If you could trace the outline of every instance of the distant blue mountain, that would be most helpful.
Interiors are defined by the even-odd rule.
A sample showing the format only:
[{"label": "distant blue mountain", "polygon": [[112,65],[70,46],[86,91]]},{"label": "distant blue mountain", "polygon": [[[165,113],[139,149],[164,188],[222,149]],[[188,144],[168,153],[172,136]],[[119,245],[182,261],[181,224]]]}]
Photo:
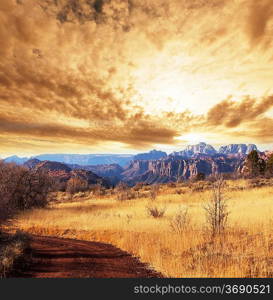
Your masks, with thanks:
[{"label": "distant blue mountain", "polygon": [[[159,159],[168,155],[164,152],[153,150],[147,153],[142,153],[134,156],[133,154],[43,154],[31,157],[31,159],[37,159],[41,161],[46,161],[44,160],[59,162],[71,165],[78,165],[82,166],[95,165],[106,165],[117,164],[123,167],[133,160],[146,160]],[[19,164],[23,164],[30,159],[25,157],[21,158],[17,156],[12,156],[5,159],[5,162],[13,162]]]},{"label": "distant blue mountain", "polygon": [[[44,154],[31,157],[33,159],[37,159],[41,161],[45,161],[45,160],[63,163],[70,165],[90,166],[105,165],[110,165],[117,164],[124,168],[127,165],[133,160],[157,160],[168,157],[167,153],[161,151],[153,150],[146,153],[141,153],[136,155],[130,154]],[[247,145],[243,144],[233,144],[225,146],[220,147],[219,151],[216,151],[212,146],[205,143],[200,143],[196,145],[189,145],[183,150],[179,152],[174,152],[169,155],[170,157],[179,156],[183,156],[187,158],[191,158],[197,155],[203,154],[211,156],[218,155],[245,155],[253,150],[257,150],[256,145],[252,144]],[[23,164],[30,159],[26,157],[19,157],[15,155],[4,159],[5,162],[13,162],[17,164]]]},{"label": "distant blue mountain", "polygon": [[165,152],[154,150],[151,151],[147,153],[144,153],[138,154],[133,157],[134,160],[153,160],[160,159],[166,157],[167,157],[167,153]]},{"label": "distant blue mountain", "polygon": [[13,162],[17,164],[22,165],[30,159],[37,159],[41,161],[45,161],[45,160],[64,163],[67,164],[88,165],[119,164],[120,166],[124,166],[128,163],[133,159],[133,155],[127,154],[129,155],[109,154],[88,154],[84,155],[78,154],[41,154],[43,155],[34,156],[29,158],[25,157],[11,156],[4,159],[5,162]]},{"label": "distant blue mountain", "polygon": [[93,165],[114,164],[119,164],[120,166],[124,166],[133,159],[133,155],[128,154],[72,154],[43,154],[41,155],[35,156],[35,158],[44,161],[44,160],[60,162],[68,164],[89,165]]},{"label": "distant blue mountain", "polygon": [[29,158],[25,157],[22,157],[22,158],[15,155],[13,156],[11,156],[3,160],[8,163],[15,163],[20,165],[25,163]]}]

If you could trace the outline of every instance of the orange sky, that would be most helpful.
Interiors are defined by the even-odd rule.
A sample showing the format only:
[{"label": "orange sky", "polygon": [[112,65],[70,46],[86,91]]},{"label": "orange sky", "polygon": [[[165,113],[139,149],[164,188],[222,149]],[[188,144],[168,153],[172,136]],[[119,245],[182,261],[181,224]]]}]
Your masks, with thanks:
[{"label": "orange sky", "polygon": [[271,149],[273,145],[273,6],[272,0],[129,0],[1,0],[0,8],[0,156],[13,154],[28,155],[43,153],[128,153],[156,148],[168,151],[181,149],[185,144],[204,141],[216,146],[229,143],[255,143],[264,149]]}]

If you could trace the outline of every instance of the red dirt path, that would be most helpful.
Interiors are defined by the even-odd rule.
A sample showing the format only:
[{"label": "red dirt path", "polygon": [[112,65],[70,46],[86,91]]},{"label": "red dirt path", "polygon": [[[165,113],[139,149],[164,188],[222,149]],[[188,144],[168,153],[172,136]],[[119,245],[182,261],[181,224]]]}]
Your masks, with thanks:
[{"label": "red dirt path", "polygon": [[163,277],[162,275],[148,268],[148,266],[142,263],[136,258],[125,252],[109,244],[51,237],[36,236],[32,236],[28,253],[31,258],[28,263],[18,262],[15,271],[11,276],[16,277],[41,278],[130,278],[140,278]]}]

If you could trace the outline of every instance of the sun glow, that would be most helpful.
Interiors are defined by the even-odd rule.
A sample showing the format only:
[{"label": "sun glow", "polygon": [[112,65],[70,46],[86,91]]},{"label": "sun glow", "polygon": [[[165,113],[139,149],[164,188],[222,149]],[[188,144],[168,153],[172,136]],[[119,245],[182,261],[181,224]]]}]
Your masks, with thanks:
[{"label": "sun glow", "polygon": [[236,88],[237,83],[235,84],[231,81],[225,79],[221,79],[221,76],[217,75],[217,85],[215,85],[216,79],[214,75],[201,72],[196,73],[190,70],[193,66],[193,58],[182,56],[173,56],[170,51],[165,50],[165,53],[160,55],[146,58],[141,61],[131,74],[131,83],[136,93],[133,100],[144,106],[146,113],[156,114],[163,111],[170,111],[178,113],[188,110],[197,114],[203,114],[207,112],[208,108],[214,105],[215,101],[219,101],[223,99],[224,95],[229,95],[233,93]]},{"label": "sun glow", "polygon": [[186,143],[195,144],[196,144],[200,142],[207,142],[207,137],[204,133],[200,133],[192,132],[178,137],[175,139],[185,141]]}]

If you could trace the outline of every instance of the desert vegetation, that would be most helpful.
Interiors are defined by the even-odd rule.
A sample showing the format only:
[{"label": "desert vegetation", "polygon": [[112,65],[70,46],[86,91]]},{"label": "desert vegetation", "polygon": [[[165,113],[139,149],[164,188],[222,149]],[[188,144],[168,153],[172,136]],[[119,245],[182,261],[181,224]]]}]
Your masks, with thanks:
[{"label": "desert vegetation", "polygon": [[[0,180],[1,196],[0,207],[2,228],[8,228],[9,232],[19,230],[25,233],[69,238],[110,243],[138,257],[157,271],[171,277],[272,277],[273,273],[272,259],[273,239],[273,199],[272,156],[265,161],[254,150],[247,156],[244,175],[228,174],[207,177],[200,173],[190,180],[150,185],[140,182],[133,186],[123,182],[109,188],[98,182],[90,185],[83,176],[73,176],[66,183],[66,188],[62,189],[44,169],[30,169],[12,164],[0,163]],[[10,235],[1,241],[1,276],[5,276],[12,268],[13,263],[23,251],[23,244]]]},{"label": "desert vegetation", "polygon": [[23,254],[27,244],[27,239],[26,235],[18,232],[14,235],[8,234],[2,230],[1,226],[7,225],[14,214],[32,208],[38,208],[45,207],[48,203],[49,197],[48,199],[49,192],[53,190],[54,185],[51,178],[49,177],[47,173],[42,170],[29,169],[13,164],[0,162],[0,190],[1,194],[0,203],[0,277],[5,277],[12,269],[14,262]]},{"label": "desert vegetation", "polygon": [[5,278],[13,269],[15,262],[20,258],[25,256],[25,251],[29,244],[29,236],[26,234],[19,231],[18,230],[15,234],[11,235],[0,233],[0,278]]},{"label": "desert vegetation", "polygon": [[14,164],[0,162],[0,192],[1,190],[0,209],[1,214],[0,216],[0,220],[3,220],[7,218],[14,212],[18,210],[23,210],[28,209],[32,207],[43,207],[47,205],[47,197],[53,186],[52,180],[44,170],[38,169],[28,169],[24,167],[18,166]]},{"label": "desert vegetation", "polygon": [[272,178],[230,179],[226,180],[221,177],[213,180],[194,180],[190,182],[177,182],[152,186],[140,184],[136,187],[130,187],[122,183],[114,189],[110,189],[101,194],[90,191],[75,193],[72,199],[66,197],[66,193],[56,193],[47,209],[37,208],[20,212],[14,222],[17,228],[29,233],[111,243],[116,246],[133,254],[166,276],[177,277],[272,277],[273,273],[272,265],[273,233],[273,204],[272,200],[273,182]]},{"label": "desert vegetation", "polygon": [[207,222],[210,230],[213,236],[217,234],[223,234],[224,230],[225,230],[228,216],[229,212],[228,213],[227,205],[225,197],[225,190],[224,192],[225,185],[225,181],[224,181],[222,176],[221,176],[217,178],[217,180],[213,183],[212,188],[212,195],[210,199],[210,202],[205,206]]}]

